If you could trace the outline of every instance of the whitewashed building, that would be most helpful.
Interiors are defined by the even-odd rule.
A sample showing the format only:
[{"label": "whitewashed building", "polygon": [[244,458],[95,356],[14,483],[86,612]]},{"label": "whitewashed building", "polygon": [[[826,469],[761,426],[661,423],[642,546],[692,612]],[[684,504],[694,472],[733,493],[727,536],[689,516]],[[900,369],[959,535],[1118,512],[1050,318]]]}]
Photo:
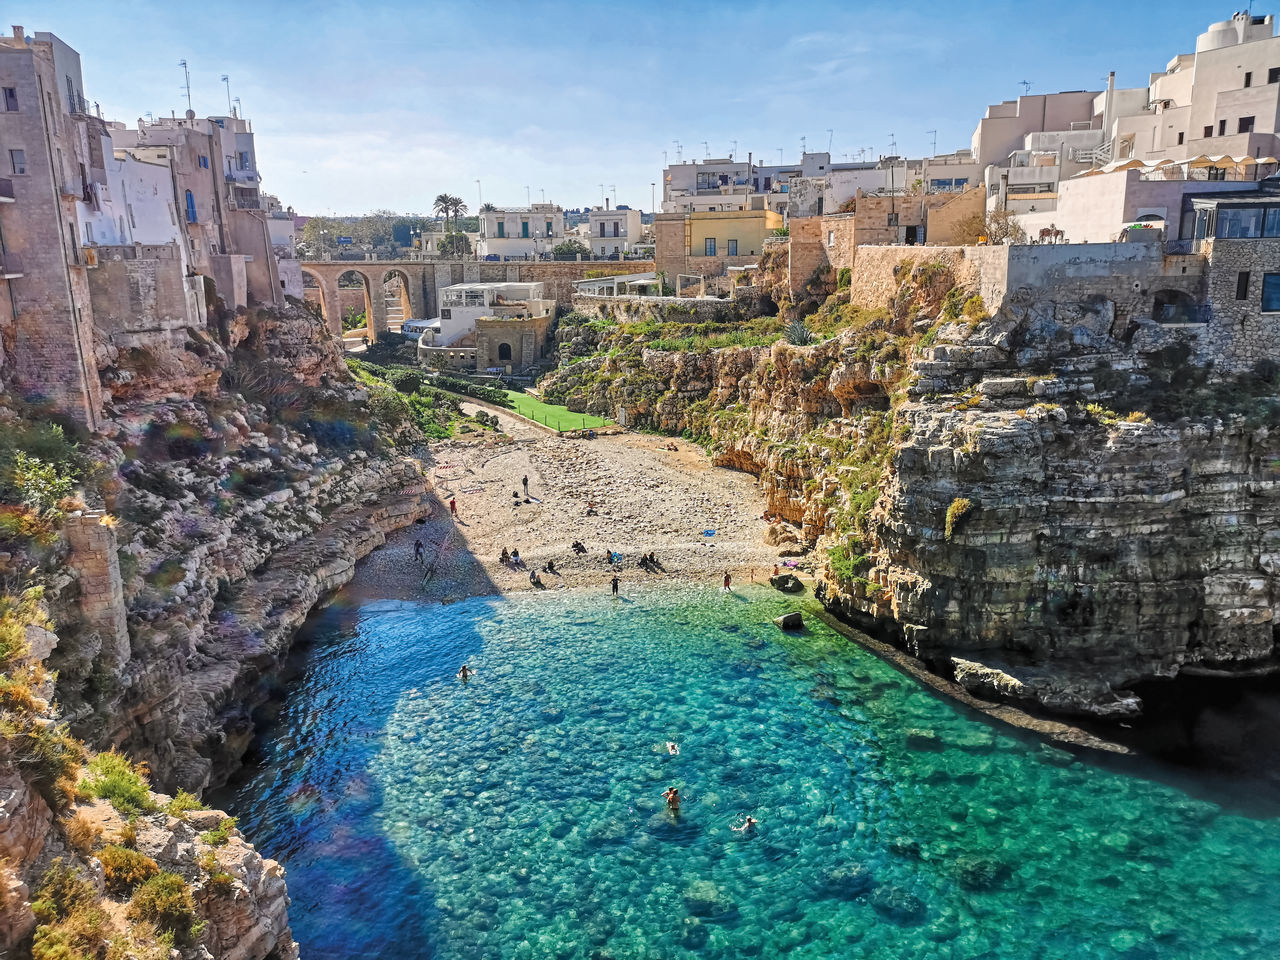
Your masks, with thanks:
[{"label": "whitewashed building", "polygon": [[532,259],[547,253],[565,237],[565,219],[562,207],[556,204],[539,203],[526,207],[500,208],[479,212],[479,236],[476,242],[478,256],[502,259]]},{"label": "whitewashed building", "polygon": [[588,214],[588,230],[589,244],[593,254],[597,256],[622,255],[633,252],[634,246],[641,242],[643,234],[642,217],[641,211],[622,207],[610,209],[606,200],[606,207],[593,207]]}]

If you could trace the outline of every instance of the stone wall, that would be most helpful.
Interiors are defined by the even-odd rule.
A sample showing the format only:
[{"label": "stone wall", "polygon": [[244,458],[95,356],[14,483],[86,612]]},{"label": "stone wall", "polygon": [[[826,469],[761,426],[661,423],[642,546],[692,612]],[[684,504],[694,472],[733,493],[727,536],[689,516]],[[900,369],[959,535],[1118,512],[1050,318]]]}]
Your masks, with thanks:
[{"label": "stone wall", "polygon": [[819,269],[829,265],[828,256],[825,244],[824,217],[789,218],[789,243],[788,285],[792,295]]},{"label": "stone wall", "polygon": [[174,259],[121,259],[102,262],[97,268],[87,272],[94,313],[96,333],[118,347],[145,346],[152,341],[168,343],[169,335],[188,326],[203,327],[205,320],[204,290],[201,278],[186,278],[181,261]]},{"label": "stone wall", "polygon": [[856,215],[852,213],[828,215],[822,218],[822,235],[828,261],[834,269],[852,268],[857,250],[857,226]]},{"label": "stone wall", "polygon": [[958,235],[963,224],[975,217],[985,215],[986,194],[984,186],[978,186],[954,196],[948,202],[929,210],[927,220],[926,245],[953,245],[962,239]]},{"label": "stone wall", "polygon": [[677,319],[681,322],[701,323],[708,322],[725,322],[734,309],[729,299],[688,297],[603,297],[578,295],[573,298],[571,309],[594,318],[632,322],[665,321]]},{"label": "stone wall", "polygon": [[[1266,273],[1280,272],[1280,239],[1218,239],[1202,241],[1201,252],[1210,260],[1204,290],[1205,322],[1197,337],[1199,355],[1213,359],[1226,368],[1238,371],[1250,370],[1261,360],[1275,361],[1280,359],[1280,313],[1261,311],[1262,280]],[[1243,298],[1236,299],[1241,272],[1248,272]],[[1169,260],[1192,260],[1188,257]]]},{"label": "stone wall", "polygon": [[119,669],[128,660],[130,651],[126,612],[115,528],[102,511],[83,511],[69,514],[65,522],[65,532],[70,548],[69,566],[75,574],[79,585],[79,612],[87,631],[96,636],[99,662],[107,669]]},{"label": "stone wall", "polygon": [[979,292],[990,310],[1002,302],[1008,287],[1007,276],[1010,247],[970,247],[866,246],[857,248],[851,276],[850,297],[853,304],[870,309],[885,308],[897,289],[899,281],[894,272],[905,264],[918,265],[928,262],[941,262],[951,270],[956,284]]}]

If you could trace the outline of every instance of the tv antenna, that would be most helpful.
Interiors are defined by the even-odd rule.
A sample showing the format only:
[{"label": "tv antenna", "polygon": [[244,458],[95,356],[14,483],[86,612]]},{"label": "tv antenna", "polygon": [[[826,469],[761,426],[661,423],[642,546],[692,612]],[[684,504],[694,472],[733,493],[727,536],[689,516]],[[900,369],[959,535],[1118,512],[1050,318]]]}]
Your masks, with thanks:
[{"label": "tv antenna", "polygon": [[1024,87],[1024,95],[1028,95],[1031,84],[1032,85],[1030,81],[1023,80],[1017,83]]},{"label": "tv antenna", "polygon": [[828,128],[828,148],[827,152],[830,153],[832,146],[834,130],[830,128]]},{"label": "tv antenna", "polygon": [[730,154],[730,159],[734,159],[736,155],[738,141],[733,139],[732,144],[732,148]]},{"label": "tv antenna", "polygon": [[184,85],[185,93],[188,105],[188,110],[192,109],[191,95],[188,62],[186,59],[182,59],[178,62],[184,71]]},{"label": "tv antenna", "polygon": [[676,148],[678,162],[683,162],[682,157],[682,146],[678,140],[674,140],[672,141]]},{"label": "tv antenna", "polygon": [[232,101],[229,83],[229,75],[225,74],[222,74],[220,79],[224,84],[226,91],[228,110],[229,115],[232,111]]},{"label": "tv antenna", "polygon": [[927,131],[932,137],[932,142],[931,155],[936,157],[937,129],[933,130]]},{"label": "tv antenna", "polygon": [[799,139],[801,140],[802,156],[807,152],[807,139],[804,135]]},{"label": "tv antenna", "polygon": [[889,152],[891,156],[896,156],[897,152],[897,147],[895,135],[892,131],[889,135]]},{"label": "tv antenna", "polygon": [[702,145],[704,146],[704,159],[709,159],[709,145],[707,141],[702,141]]}]

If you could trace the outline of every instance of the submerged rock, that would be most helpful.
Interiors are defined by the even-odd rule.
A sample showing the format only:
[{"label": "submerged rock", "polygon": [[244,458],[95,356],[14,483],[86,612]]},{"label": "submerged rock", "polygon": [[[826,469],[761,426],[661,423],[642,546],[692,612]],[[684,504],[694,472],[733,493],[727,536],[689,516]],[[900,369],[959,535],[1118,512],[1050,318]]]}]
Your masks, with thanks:
[{"label": "submerged rock", "polygon": [[786,630],[797,630],[803,628],[803,618],[801,613],[793,611],[775,618],[773,622],[780,628]]},{"label": "submerged rock", "polygon": [[803,592],[804,587],[802,581],[793,574],[782,574],[770,577],[770,584],[776,589],[785,593],[798,593]]}]

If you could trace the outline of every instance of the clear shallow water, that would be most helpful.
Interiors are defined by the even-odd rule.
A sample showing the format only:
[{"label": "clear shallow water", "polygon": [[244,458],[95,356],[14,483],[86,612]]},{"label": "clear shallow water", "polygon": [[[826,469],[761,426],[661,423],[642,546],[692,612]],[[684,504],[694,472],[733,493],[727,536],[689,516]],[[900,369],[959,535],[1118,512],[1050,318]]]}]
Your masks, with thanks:
[{"label": "clear shallow water", "polygon": [[[694,590],[614,600],[606,595],[557,593],[480,599],[449,606],[388,603],[327,611],[314,620],[298,683],[262,742],[263,758],[222,802],[238,815],[246,835],[288,867],[293,927],[307,960],[365,957],[515,958],[847,957],[890,958],[1250,958],[1280,956],[1280,821],[1257,813],[1227,784],[1217,804],[1194,785],[1102,768],[983,722],[926,691],[812,618],[804,635],[785,636],[769,621],[795,603],[769,591],[730,594]],[[678,820],[668,813],[660,793],[674,784],[685,797]],[[749,838],[730,829],[748,812],[761,822]],[[479,671],[465,686],[452,676],[463,661]]]}]

